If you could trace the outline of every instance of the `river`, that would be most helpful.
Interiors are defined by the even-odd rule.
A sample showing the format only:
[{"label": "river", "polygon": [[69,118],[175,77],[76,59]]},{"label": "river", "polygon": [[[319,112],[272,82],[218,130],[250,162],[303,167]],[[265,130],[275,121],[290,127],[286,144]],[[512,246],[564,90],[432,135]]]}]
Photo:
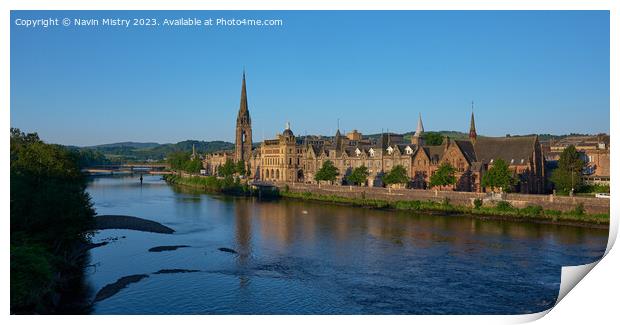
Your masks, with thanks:
[{"label": "river", "polygon": [[[91,179],[88,188],[98,214],[114,214],[129,215],[157,221],[177,231],[171,235],[125,230],[102,230],[95,235],[93,241],[111,240],[110,244],[91,250],[91,265],[87,269],[87,281],[93,293],[125,276],[143,274],[147,277],[94,304],[92,312],[96,314],[516,314],[540,312],[553,306],[559,291],[561,266],[590,263],[600,258],[606,249],[608,230],[555,225],[483,220],[465,217],[417,215],[411,212],[389,211],[289,200],[261,202],[254,198],[235,198],[202,193],[166,184],[159,176],[145,176],[142,186],[138,177],[99,177]],[[190,246],[168,251],[150,252],[150,248],[169,245]],[[159,270],[193,270],[193,272],[153,274]],[[237,254],[218,249],[232,248]]]}]

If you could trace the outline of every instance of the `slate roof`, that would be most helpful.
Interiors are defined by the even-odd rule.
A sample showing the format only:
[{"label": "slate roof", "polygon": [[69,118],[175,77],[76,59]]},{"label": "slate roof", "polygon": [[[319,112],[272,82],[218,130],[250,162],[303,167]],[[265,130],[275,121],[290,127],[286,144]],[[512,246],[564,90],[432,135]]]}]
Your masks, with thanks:
[{"label": "slate roof", "polygon": [[510,164],[514,158],[514,163],[521,163],[522,158],[526,163],[533,154],[534,146],[537,136],[529,136],[527,137],[502,137],[498,138],[484,137],[479,137],[476,141],[473,146],[477,160],[489,163],[492,159],[496,160],[500,158]]},{"label": "slate roof", "polygon": [[460,148],[468,162],[471,163],[477,161],[477,157],[476,152],[474,146],[471,141],[463,140],[455,140],[454,143]]},{"label": "slate roof", "polygon": [[426,152],[432,161],[438,161],[442,158],[444,151],[444,146],[442,145],[438,145],[434,146],[427,146],[423,147]]}]

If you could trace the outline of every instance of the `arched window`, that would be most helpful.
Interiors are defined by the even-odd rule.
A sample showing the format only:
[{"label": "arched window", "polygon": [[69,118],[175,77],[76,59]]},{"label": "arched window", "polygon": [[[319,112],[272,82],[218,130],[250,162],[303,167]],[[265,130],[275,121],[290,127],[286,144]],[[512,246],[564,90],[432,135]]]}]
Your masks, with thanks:
[{"label": "arched window", "polygon": [[276,170],[276,179],[279,180],[280,179],[280,175],[279,170]]}]

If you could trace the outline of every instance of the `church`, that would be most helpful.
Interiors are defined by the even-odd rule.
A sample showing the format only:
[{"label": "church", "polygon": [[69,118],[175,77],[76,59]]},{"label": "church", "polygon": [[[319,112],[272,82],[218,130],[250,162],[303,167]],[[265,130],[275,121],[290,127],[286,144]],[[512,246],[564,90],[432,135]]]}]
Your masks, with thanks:
[{"label": "church", "polygon": [[316,183],[314,176],[326,160],[331,160],[340,172],[336,184],[346,184],[346,177],[355,167],[366,166],[370,174],[365,186],[383,186],[382,177],[395,166],[399,165],[404,167],[410,178],[408,187],[418,189],[429,189],[430,177],[444,161],[456,168],[457,184],[442,189],[473,192],[483,192],[487,190],[481,184],[482,177],[497,159],[501,159],[508,163],[518,183],[512,190],[521,193],[545,193],[545,165],[543,153],[537,136],[482,137],[477,135],[473,111],[470,120],[469,134],[467,139],[452,139],[445,136],[441,145],[426,145],[424,141],[424,129],[421,114],[418,118],[416,130],[408,141],[402,134],[386,133],[373,137],[365,137],[356,130],[343,136],[338,129],[333,137],[315,136],[296,137],[288,122],[285,129],[273,139],[264,140],[255,148],[252,144],[252,128],[247,96],[245,72],[242,81],[240,105],[236,122],[235,143],[234,150],[216,152],[206,156],[203,163],[208,175],[217,175],[220,167],[229,159],[235,162],[242,161],[248,166],[251,179],[271,182]]}]

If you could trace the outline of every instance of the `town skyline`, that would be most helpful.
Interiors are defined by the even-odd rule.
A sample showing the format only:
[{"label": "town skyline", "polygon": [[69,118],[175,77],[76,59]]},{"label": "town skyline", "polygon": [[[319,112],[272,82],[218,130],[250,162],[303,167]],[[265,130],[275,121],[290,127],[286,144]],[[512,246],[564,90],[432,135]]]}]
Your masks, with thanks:
[{"label": "town skyline", "polygon": [[[380,133],[382,129],[401,134],[413,130],[420,112],[429,130],[465,131],[473,99],[478,124],[482,135],[528,134],[609,133],[609,14],[601,11],[558,12],[352,12],[191,12],[191,14],[283,19],[283,26],[270,28],[171,29],[57,28],[37,29],[11,25],[11,126],[30,132],[38,132],[44,140],[55,143],[84,146],[126,141],[172,143],[188,139],[234,141],[234,135],[227,128],[234,123],[240,76],[245,66],[248,80],[248,101],[254,117],[254,139],[270,138],[289,121],[298,134],[334,135],[339,118],[341,131],[357,129],[363,133]],[[59,12],[72,18],[129,17],[127,12]],[[12,19],[40,18],[40,11],[12,12]],[[190,15],[186,12],[165,15],[155,12],[141,12],[157,18]]]}]

